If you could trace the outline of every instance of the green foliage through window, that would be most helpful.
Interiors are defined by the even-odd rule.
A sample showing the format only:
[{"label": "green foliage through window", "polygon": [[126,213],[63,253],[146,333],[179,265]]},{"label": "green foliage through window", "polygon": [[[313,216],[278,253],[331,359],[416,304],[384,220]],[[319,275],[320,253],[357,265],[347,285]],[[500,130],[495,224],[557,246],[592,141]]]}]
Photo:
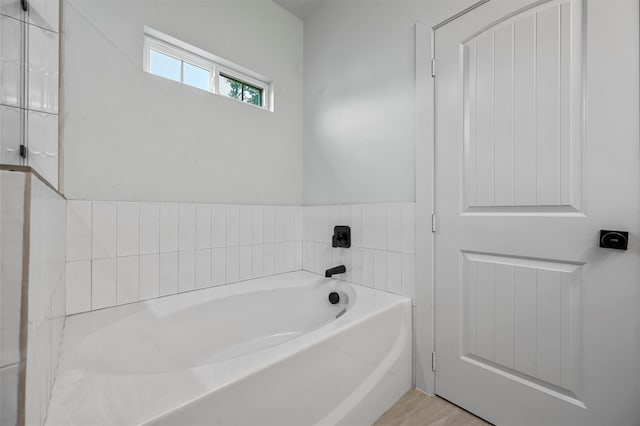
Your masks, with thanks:
[{"label": "green foliage through window", "polygon": [[262,107],[263,105],[263,89],[221,73],[219,85],[221,94],[247,103]]}]

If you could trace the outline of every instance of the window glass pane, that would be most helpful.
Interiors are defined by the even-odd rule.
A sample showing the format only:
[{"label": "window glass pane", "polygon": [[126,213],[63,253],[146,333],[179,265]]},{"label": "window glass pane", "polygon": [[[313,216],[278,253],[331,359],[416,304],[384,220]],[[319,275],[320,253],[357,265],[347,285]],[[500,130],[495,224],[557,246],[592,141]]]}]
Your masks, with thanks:
[{"label": "window glass pane", "polygon": [[244,88],[243,95],[243,100],[244,102],[259,106],[262,106],[262,89],[251,86],[245,84],[243,87]]},{"label": "window glass pane", "polygon": [[242,84],[239,80],[232,79],[220,73],[219,80],[219,86],[220,94],[226,96],[236,99],[242,100]]},{"label": "window glass pane", "polygon": [[181,79],[181,61],[177,59],[151,49],[150,51],[149,64],[149,72],[156,75],[179,82]]},{"label": "window glass pane", "polygon": [[208,91],[210,86],[210,72],[207,70],[193,65],[185,62],[183,72],[183,83],[188,85]]}]

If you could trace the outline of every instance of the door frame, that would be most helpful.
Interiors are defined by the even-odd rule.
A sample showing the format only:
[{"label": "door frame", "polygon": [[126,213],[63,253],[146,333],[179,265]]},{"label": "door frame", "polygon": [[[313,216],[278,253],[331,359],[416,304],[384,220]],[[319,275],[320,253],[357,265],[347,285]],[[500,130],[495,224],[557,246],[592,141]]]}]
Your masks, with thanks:
[{"label": "door frame", "polygon": [[415,110],[416,136],[416,262],[415,278],[416,282],[414,309],[414,386],[430,395],[435,395],[435,368],[436,364],[435,351],[435,314],[436,310],[435,301],[434,260],[435,251],[434,238],[434,230],[437,225],[435,215],[435,80],[432,67],[435,56],[435,31],[462,16],[487,3],[492,0],[480,0],[475,3],[433,26],[429,26],[419,21],[415,25],[415,36],[416,106]]},{"label": "door frame", "polygon": [[[480,0],[446,19],[432,26],[417,21],[415,25],[415,41],[416,103],[415,114],[416,132],[415,136],[416,152],[416,254],[415,279],[416,283],[413,320],[414,326],[414,386],[430,395],[435,395],[435,341],[436,319],[434,265],[435,246],[431,220],[435,217],[435,101],[435,76],[432,76],[432,63],[435,59],[435,31],[443,26],[492,0]],[[640,387],[640,374],[636,380]]]}]

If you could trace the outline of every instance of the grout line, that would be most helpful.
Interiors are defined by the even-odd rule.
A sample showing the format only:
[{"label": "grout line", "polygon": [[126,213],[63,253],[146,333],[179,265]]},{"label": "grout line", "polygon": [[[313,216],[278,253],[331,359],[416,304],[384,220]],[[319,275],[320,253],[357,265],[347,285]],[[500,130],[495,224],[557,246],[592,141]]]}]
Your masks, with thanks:
[{"label": "grout line", "polygon": [[[29,25],[54,34],[60,35],[60,27],[57,31],[50,28],[44,27],[46,26],[41,25],[31,22],[29,17],[27,16],[25,20],[22,22],[24,22]],[[28,12],[24,14],[28,15]],[[6,16],[8,15],[3,15]]]},{"label": "grout line", "polygon": [[31,108],[27,106],[20,106],[9,104],[2,102],[0,102],[0,107],[8,108],[18,110],[22,112],[31,112],[40,114],[46,116],[54,117],[58,118],[60,116],[59,112],[52,112],[44,111],[40,109]]}]

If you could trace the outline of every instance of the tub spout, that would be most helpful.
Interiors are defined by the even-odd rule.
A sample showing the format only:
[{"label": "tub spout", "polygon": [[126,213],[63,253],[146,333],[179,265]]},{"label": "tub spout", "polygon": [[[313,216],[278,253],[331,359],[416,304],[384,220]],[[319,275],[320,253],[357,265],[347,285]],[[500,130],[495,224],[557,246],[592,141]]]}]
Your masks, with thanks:
[{"label": "tub spout", "polygon": [[331,277],[335,274],[345,273],[346,272],[346,268],[344,265],[340,265],[332,268],[327,269],[325,272],[325,277],[329,278]]}]

